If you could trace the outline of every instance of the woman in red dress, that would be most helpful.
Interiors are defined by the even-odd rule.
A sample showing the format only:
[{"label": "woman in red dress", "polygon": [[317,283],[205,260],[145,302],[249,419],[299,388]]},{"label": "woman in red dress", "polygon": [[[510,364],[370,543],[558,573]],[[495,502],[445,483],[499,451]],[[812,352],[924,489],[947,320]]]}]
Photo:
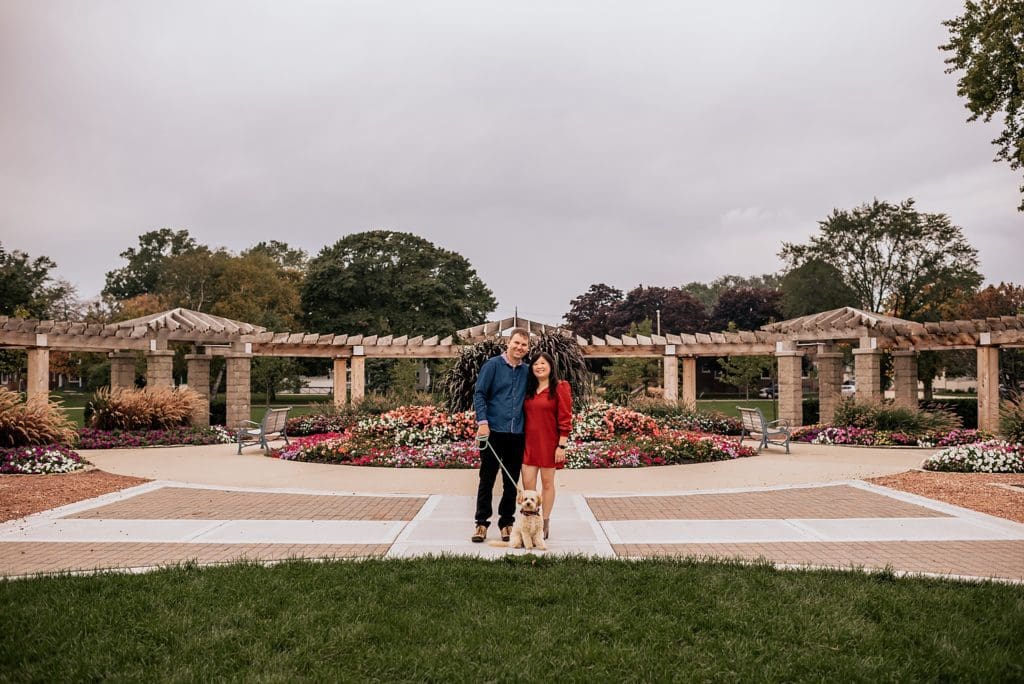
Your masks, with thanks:
[{"label": "woman in red dress", "polygon": [[536,490],[538,471],[541,479],[542,488],[544,539],[548,537],[550,524],[549,520],[556,496],[555,485],[555,471],[565,466],[565,449],[572,426],[572,397],[569,382],[558,379],[557,369],[553,358],[547,352],[541,352],[532,360],[527,378],[526,398],[524,402],[525,424],[525,447],[522,470],[524,489]]}]

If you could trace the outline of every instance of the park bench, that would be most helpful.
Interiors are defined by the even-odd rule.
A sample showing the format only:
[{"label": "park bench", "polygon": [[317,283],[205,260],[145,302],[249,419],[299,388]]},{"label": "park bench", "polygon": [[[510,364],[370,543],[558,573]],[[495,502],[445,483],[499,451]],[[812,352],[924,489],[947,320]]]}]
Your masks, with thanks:
[{"label": "park bench", "polygon": [[784,419],[768,422],[760,408],[752,408],[736,407],[740,413],[742,427],[740,439],[741,444],[746,436],[759,441],[758,452],[770,444],[784,446],[787,454],[791,452],[789,446],[790,441],[791,429],[788,421]]},{"label": "park bench", "polygon": [[239,427],[237,432],[238,454],[241,454],[243,446],[258,444],[269,453],[270,448],[268,442],[270,438],[283,438],[287,445],[289,441],[286,432],[286,423],[291,406],[283,408],[272,408],[267,410],[259,424],[253,421],[244,421],[243,425]]}]

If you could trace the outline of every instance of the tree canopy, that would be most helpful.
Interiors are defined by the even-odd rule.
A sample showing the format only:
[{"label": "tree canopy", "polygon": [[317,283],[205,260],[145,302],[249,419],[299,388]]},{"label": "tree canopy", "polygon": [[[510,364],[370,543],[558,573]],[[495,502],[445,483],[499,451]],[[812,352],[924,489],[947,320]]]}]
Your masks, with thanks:
[{"label": "tree canopy", "polygon": [[967,242],[960,227],[954,225],[946,214],[921,213],[915,209],[913,198],[896,205],[878,199],[850,210],[835,210],[826,220],[819,222],[820,231],[805,244],[784,243],[779,255],[794,269],[816,259],[830,265],[841,273],[843,281],[856,295],[858,306],[869,311],[886,313],[911,320],[931,320],[957,294],[973,292],[983,280],[978,268],[977,250]]},{"label": "tree canopy", "polygon": [[846,306],[857,307],[860,303],[856,294],[845,282],[843,274],[834,266],[819,259],[811,258],[785,274],[780,285],[781,293],[780,307],[785,320],[841,308]]},{"label": "tree canopy", "polygon": [[[999,148],[995,159],[1007,161],[1013,169],[1020,169],[1024,164],[1024,0],[967,0],[964,14],[942,23],[949,29],[950,42],[939,48],[952,54],[944,60],[949,66],[945,73],[963,72],[957,83],[957,94],[967,99],[965,106],[972,112],[967,121],[981,120],[988,122],[997,114],[1003,114],[1003,132],[991,142]],[[1024,198],[1017,209],[1024,212]]]},{"label": "tree canopy", "polygon": [[781,292],[775,289],[740,287],[722,291],[711,314],[711,329],[727,331],[730,327],[741,330],[755,330],[768,323],[784,319],[780,306]]},{"label": "tree canopy", "polygon": [[637,325],[646,320],[652,321],[656,333],[659,313],[661,334],[702,331],[707,328],[708,318],[705,307],[690,294],[676,287],[645,287],[640,285],[627,293],[625,298],[614,310],[609,317],[610,328],[607,334],[620,335],[629,332],[632,326]]},{"label": "tree canopy", "polygon": [[481,323],[497,304],[490,289],[486,286],[466,259],[457,253],[437,247],[423,238],[407,233],[378,230],[350,235],[323,249],[310,261],[301,297],[307,329],[324,332],[376,334],[447,335],[456,330]]},{"label": "tree canopy", "polygon": [[186,230],[174,230],[169,227],[141,234],[138,239],[138,248],[129,248],[119,255],[129,262],[123,267],[106,273],[106,283],[102,293],[117,300],[128,299],[142,294],[155,293],[167,258],[196,250],[199,246]]},{"label": "tree canopy", "polygon": [[725,291],[740,288],[759,288],[771,290],[779,289],[781,284],[781,276],[767,273],[756,276],[744,276],[733,274],[729,274],[721,276],[708,283],[693,281],[682,286],[682,290],[691,294],[710,311],[715,307],[721,294]]},{"label": "tree canopy", "polygon": [[0,242],[0,314],[10,316],[22,316],[42,319],[51,316],[58,304],[73,294],[74,288],[65,281],[55,281],[50,274],[51,270],[56,268],[56,264],[47,255],[34,258],[19,250],[7,251]]},{"label": "tree canopy", "polygon": [[591,285],[587,292],[573,299],[570,303],[570,311],[565,314],[564,318],[570,329],[576,334],[585,337],[606,335],[611,328],[610,317],[615,310],[624,300],[623,291],[602,283]]}]

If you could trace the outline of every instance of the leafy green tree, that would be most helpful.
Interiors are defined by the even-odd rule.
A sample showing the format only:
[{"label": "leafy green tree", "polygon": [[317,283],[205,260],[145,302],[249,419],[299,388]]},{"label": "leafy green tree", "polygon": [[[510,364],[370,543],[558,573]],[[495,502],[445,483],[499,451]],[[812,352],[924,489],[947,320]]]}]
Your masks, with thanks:
[{"label": "leafy green tree", "polygon": [[466,259],[457,253],[437,247],[428,241],[412,234],[379,230],[350,235],[323,249],[310,261],[301,299],[309,330],[341,333],[431,335],[446,335],[460,329],[481,323],[497,305],[493,295]]},{"label": "leafy green tree", "polygon": [[780,307],[785,319],[790,319],[849,306],[856,307],[859,303],[856,293],[844,282],[843,275],[837,268],[819,259],[812,258],[784,274],[780,287],[782,293]]},{"label": "leafy green tree", "polygon": [[[1003,115],[1003,132],[991,142],[999,148],[995,159],[1009,162],[1012,169],[1020,169],[1024,164],[1024,0],[967,0],[964,14],[942,23],[949,29],[950,41],[939,49],[951,53],[946,59],[946,73],[963,72],[957,83],[957,94],[967,99],[965,106],[972,112],[967,121],[981,120],[988,122],[996,115]],[[1024,212],[1024,198],[1017,209]]]},{"label": "leafy green tree", "polygon": [[19,250],[7,251],[0,242],[0,315],[29,318],[46,319],[58,313],[67,313],[67,307],[60,304],[73,300],[74,288],[66,281],[55,281],[50,272],[57,267],[54,261],[46,256],[32,258],[26,253]]},{"label": "leafy green tree", "polygon": [[917,212],[912,198],[897,205],[877,200],[850,210],[836,210],[824,221],[820,222],[820,232],[804,244],[784,243],[780,255],[794,269],[816,259],[830,265],[842,273],[842,280],[856,295],[858,306],[869,311],[882,312],[910,320],[937,319],[939,306],[944,306],[955,293],[974,291],[983,279],[978,270],[977,250],[967,242],[960,227],[953,225],[947,215]]},{"label": "leafy green tree", "polygon": [[252,362],[251,375],[252,390],[264,393],[267,406],[275,401],[279,392],[286,388],[298,388],[301,384],[301,367],[295,359],[276,357],[255,357]]},{"label": "leafy green tree", "polygon": [[252,247],[241,252],[240,256],[244,257],[252,255],[264,255],[271,258],[283,269],[290,272],[303,273],[307,266],[309,259],[307,252],[301,249],[291,247],[286,243],[271,239],[270,243],[261,241]]},{"label": "leafy green tree", "polygon": [[129,248],[119,255],[129,262],[123,267],[106,273],[106,283],[102,293],[117,300],[121,300],[156,291],[167,257],[183,254],[197,249],[199,245],[189,234],[187,230],[175,230],[167,228],[140,234],[138,248]]},{"label": "leafy green tree", "polygon": [[[606,389],[609,400],[626,405],[631,395],[646,390],[650,387],[661,385],[661,359],[651,358],[614,358],[605,369],[602,384]],[[650,335],[652,331],[652,322],[648,319],[632,325],[627,332],[632,335]]]},{"label": "leafy green tree", "polygon": [[749,399],[751,386],[758,382],[766,372],[771,372],[773,368],[772,357],[768,356],[734,356],[717,359],[722,371],[722,381],[729,385],[733,386],[744,393],[745,398]]}]

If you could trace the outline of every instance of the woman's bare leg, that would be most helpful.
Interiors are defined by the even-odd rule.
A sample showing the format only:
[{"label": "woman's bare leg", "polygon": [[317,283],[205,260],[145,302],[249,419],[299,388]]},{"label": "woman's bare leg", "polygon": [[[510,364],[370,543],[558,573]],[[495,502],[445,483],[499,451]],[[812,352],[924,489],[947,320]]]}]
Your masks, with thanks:
[{"label": "woman's bare leg", "polygon": [[542,493],[543,505],[543,516],[544,520],[550,519],[556,497],[555,484],[555,478],[556,468],[541,468]]},{"label": "woman's bare leg", "polygon": [[[523,464],[521,470],[523,482],[523,488],[526,490],[532,490],[536,491],[537,475],[539,468],[540,467]],[[546,497],[546,492],[544,496]]]}]

